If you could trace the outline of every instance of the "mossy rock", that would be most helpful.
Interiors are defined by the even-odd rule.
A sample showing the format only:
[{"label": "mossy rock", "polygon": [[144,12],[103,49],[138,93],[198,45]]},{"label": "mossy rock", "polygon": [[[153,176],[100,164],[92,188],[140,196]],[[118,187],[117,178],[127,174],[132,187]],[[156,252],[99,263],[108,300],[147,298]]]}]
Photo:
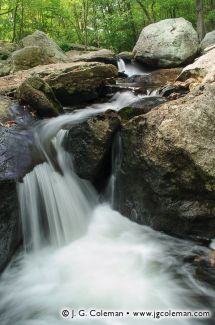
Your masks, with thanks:
[{"label": "mossy rock", "polygon": [[57,116],[63,112],[63,108],[56,98],[51,88],[45,81],[40,78],[35,76],[28,79],[23,82],[17,90],[16,95],[19,101],[19,102],[27,104],[31,106],[37,113],[39,117],[46,117]]}]

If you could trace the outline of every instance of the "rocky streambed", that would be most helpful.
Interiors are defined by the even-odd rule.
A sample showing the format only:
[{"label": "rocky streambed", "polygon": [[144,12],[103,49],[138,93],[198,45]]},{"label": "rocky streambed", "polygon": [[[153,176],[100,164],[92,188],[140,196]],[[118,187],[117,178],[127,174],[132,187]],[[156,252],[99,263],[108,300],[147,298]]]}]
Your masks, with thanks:
[{"label": "rocky streambed", "polygon": [[[86,107],[95,112],[88,120],[79,121],[77,125],[71,125],[66,119],[62,127],[69,132],[64,144],[65,150],[73,155],[73,163],[78,176],[91,182],[102,197],[113,169],[113,144],[116,136],[121,136],[121,147],[115,150],[122,155],[120,167],[116,170],[114,192],[114,207],[124,215],[132,220],[172,235],[197,240],[208,244],[215,236],[215,148],[214,144],[215,120],[214,116],[215,76],[214,48],[206,51],[193,63],[184,67],[171,68],[192,61],[198,52],[198,44],[194,30],[185,22],[177,19],[169,22],[171,36],[177,41],[169,59],[164,52],[158,61],[155,57],[158,55],[152,44],[147,45],[152,56],[145,58],[141,45],[142,39],[148,35],[152,35],[159,26],[153,26],[144,31],[134,50],[134,56],[126,54],[125,60],[130,63],[132,59],[154,65],[153,71],[146,70],[142,74],[128,77],[118,73],[116,66],[117,58],[113,52],[102,50],[85,53],[63,53],[59,47],[43,33],[37,32],[23,40],[19,48],[7,45],[9,53],[0,80],[0,100],[1,124],[0,153],[1,160],[0,181],[1,194],[0,219],[0,269],[4,268],[22,240],[16,188],[16,183],[37,164],[51,159],[56,169],[62,172],[56,162],[56,149],[51,145],[48,149],[48,157],[35,149],[35,144],[31,132],[32,126],[41,119],[53,117],[79,110],[81,115]],[[184,37],[192,39],[192,46],[184,58],[177,56],[178,36],[181,32],[182,24],[187,30]],[[159,69],[165,65],[169,68]],[[182,46],[188,46],[185,41]]]}]

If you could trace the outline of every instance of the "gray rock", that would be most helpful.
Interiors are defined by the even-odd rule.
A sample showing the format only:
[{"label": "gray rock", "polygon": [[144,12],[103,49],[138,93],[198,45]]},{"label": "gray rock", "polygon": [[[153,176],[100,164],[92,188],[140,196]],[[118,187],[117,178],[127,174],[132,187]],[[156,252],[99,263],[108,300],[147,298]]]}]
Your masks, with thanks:
[{"label": "gray rock", "polygon": [[215,49],[212,49],[212,50],[201,56],[197,59],[196,58],[195,62],[185,67],[182,71],[177,80],[184,81],[189,78],[194,78],[198,81],[201,82],[210,72],[210,74],[214,74],[215,70]]},{"label": "gray rock", "polygon": [[212,31],[206,34],[204,38],[201,43],[201,51],[205,51],[204,50],[212,45],[215,45],[215,30]]},{"label": "gray rock", "polygon": [[67,63],[58,63],[54,64],[37,66],[31,69],[16,72],[8,77],[0,77],[0,94],[11,94],[27,79],[31,77],[37,76],[47,82],[54,92],[57,99],[64,105],[76,104],[90,100],[95,99],[106,91],[105,86],[108,82],[110,80],[117,76],[118,72],[115,66],[107,64],[103,64],[98,62],[71,62]]},{"label": "gray rock", "polygon": [[12,53],[11,59],[13,68],[12,67],[13,72],[21,70],[29,69],[38,65],[43,65],[52,63],[63,62],[67,62],[68,58],[65,54],[56,43],[52,40],[44,33],[40,31],[36,31],[31,35],[29,35],[22,39],[21,42],[22,48]]},{"label": "gray rock", "polygon": [[215,92],[215,82],[208,84],[202,85],[181,99],[164,104],[147,114],[136,117],[122,126],[122,142],[123,158],[122,165],[117,177],[117,184],[116,188],[118,201],[118,207],[123,214],[140,223],[149,225],[156,229],[181,236],[215,238],[215,139],[214,135],[215,125],[215,104],[214,100]]},{"label": "gray rock", "polygon": [[0,77],[5,76],[7,76],[9,73],[10,75],[10,73],[12,69],[12,65],[10,60],[0,60]]},{"label": "gray rock", "polygon": [[13,53],[11,58],[12,64],[12,68],[13,72],[15,72],[21,70],[26,70],[34,67],[40,65],[51,63],[50,59],[46,54],[43,48],[42,48],[38,46],[29,46],[24,48],[23,48],[14,52]]},{"label": "gray rock", "polygon": [[101,49],[93,46],[87,46],[86,48],[86,46],[82,44],[71,43],[69,44],[68,44],[70,49],[76,51],[97,51]]},{"label": "gray rock", "polygon": [[8,42],[6,41],[0,41],[0,60],[6,60],[10,57],[11,53],[19,49],[19,46],[17,44]]},{"label": "gray rock", "polygon": [[51,88],[45,81],[40,78],[35,76],[28,79],[23,82],[19,87],[16,92],[16,96],[19,102],[27,104],[34,109],[37,113],[39,117],[46,117],[57,116],[61,113],[63,113],[63,109],[61,105],[56,98]]},{"label": "gray rock", "polygon": [[99,62],[107,64],[112,64],[116,66],[117,66],[117,59],[115,54],[113,51],[106,49],[100,49],[100,50],[81,53],[78,55],[73,55],[73,52],[75,51],[70,51],[66,53],[67,55],[70,59],[70,61],[74,62],[78,61],[93,62]]},{"label": "gray rock", "polygon": [[174,19],[169,19],[163,20],[157,23],[152,24],[148,26],[143,29],[137,42],[133,50],[135,56],[135,60],[158,67],[174,67],[182,65],[191,62],[195,57],[198,51],[198,36],[191,23],[187,21],[183,18],[176,18]]},{"label": "gray rock", "polygon": [[67,62],[67,57],[65,54],[57,44],[52,40],[43,32],[37,30],[32,34],[27,36],[21,40],[21,45],[24,47],[28,47],[37,46],[41,48],[45,54],[45,55],[49,57],[49,63],[66,62]]}]

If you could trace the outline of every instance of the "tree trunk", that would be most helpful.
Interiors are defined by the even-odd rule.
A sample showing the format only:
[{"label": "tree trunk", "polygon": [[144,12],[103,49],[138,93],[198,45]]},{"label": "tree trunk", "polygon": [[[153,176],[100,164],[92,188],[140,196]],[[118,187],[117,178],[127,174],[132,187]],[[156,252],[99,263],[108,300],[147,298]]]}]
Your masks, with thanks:
[{"label": "tree trunk", "polygon": [[21,3],[21,15],[20,24],[19,39],[22,39],[23,35],[24,21],[24,0],[22,0]]},{"label": "tree trunk", "polygon": [[19,5],[19,1],[17,1],[16,4],[14,11],[13,18],[13,32],[12,41],[13,43],[16,39],[16,33],[17,13]]},{"label": "tree trunk", "polygon": [[196,7],[197,23],[197,31],[199,39],[200,42],[204,37],[205,35],[205,26],[204,22],[203,7],[203,0],[196,0]]},{"label": "tree trunk", "polygon": [[133,15],[132,11],[132,7],[131,6],[130,1],[127,0],[125,4],[126,4],[128,17],[131,30],[132,30],[133,37],[133,41],[135,42],[137,38],[138,33],[137,32],[135,24]]},{"label": "tree trunk", "polygon": [[136,0],[136,1],[142,9],[144,13],[147,18],[149,23],[153,23],[153,21],[152,17],[151,17],[147,7],[143,4],[141,0]]},{"label": "tree trunk", "polygon": [[83,19],[84,35],[85,50],[87,50],[88,44],[88,20],[89,8],[89,4],[88,0],[82,0],[83,12]]}]

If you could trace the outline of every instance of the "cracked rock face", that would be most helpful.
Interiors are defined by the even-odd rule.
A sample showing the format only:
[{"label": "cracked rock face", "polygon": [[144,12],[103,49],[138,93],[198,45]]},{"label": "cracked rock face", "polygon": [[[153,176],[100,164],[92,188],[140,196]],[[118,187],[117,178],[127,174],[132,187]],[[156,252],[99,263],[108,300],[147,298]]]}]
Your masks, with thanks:
[{"label": "cracked rock face", "polygon": [[169,19],[163,20],[157,23],[152,24],[148,26],[143,29],[135,46],[133,52],[135,56],[135,60],[157,67],[174,67],[182,65],[191,62],[195,57],[198,51],[199,44],[198,43],[198,36],[191,23],[187,21],[183,18],[177,18],[175,19]]},{"label": "cracked rock face", "polygon": [[139,116],[131,120],[127,124],[123,125],[122,132],[123,159],[121,169],[117,178],[118,207],[122,213],[139,222],[170,233],[188,237],[215,237],[215,113],[215,105],[214,101],[215,91],[215,82],[201,86],[183,98],[162,105],[157,109],[152,111],[145,115]]}]

